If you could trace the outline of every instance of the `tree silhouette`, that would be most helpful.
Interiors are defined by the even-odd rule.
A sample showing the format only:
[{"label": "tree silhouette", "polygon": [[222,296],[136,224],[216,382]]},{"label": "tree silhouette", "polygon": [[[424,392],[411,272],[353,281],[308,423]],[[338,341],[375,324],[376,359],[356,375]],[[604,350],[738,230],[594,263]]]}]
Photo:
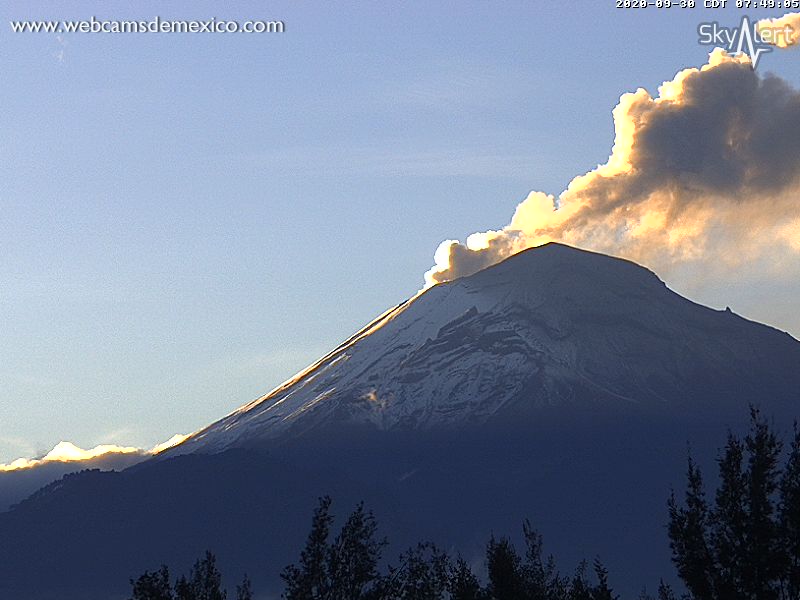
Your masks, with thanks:
[{"label": "tree silhouette", "polygon": [[[522,525],[525,555],[519,555],[511,539],[491,537],[486,546],[486,563],[488,578],[485,587],[462,557],[452,560],[446,552],[429,542],[420,543],[400,555],[398,565],[381,572],[378,567],[386,540],[377,537],[378,524],[374,516],[361,502],[349,516],[334,539],[330,539],[333,520],[330,497],[321,497],[312,517],[311,529],[297,563],[287,566],[281,573],[285,586],[283,597],[288,600],[617,600],[610,587],[607,570],[598,559],[594,565],[597,584],[588,582],[586,561],[580,564],[572,578],[561,577],[552,556],[545,558],[542,538],[527,520]],[[227,593],[222,586],[222,577],[213,554],[207,551],[203,558],[196,561],[188,575],[179,577],[171,588],[169,572],[165,565],[155,572],[145,571],[137,580],[131,580],[133,600],[226,600]],[[246,575],[236,588],[236,600],[254,600],[250,579]],[[794,498],[800,498],[795,479],[787,475],[781,481],[781,486],[793,490]],[[670,589],[662,583],[657,600],[676,600]],[[781,518],[796,519],[796,511],[787,504],[781,506]],[[800,466],[800,435],[794,446],[794,466]],[[690,464],[690,472],[700,488],[699,471]],[[644,593],[640,599],[653,600]]]},{"label": "tree silhouette", "polygon": [[216,557],[207,550],[203,559],[198,559],[192,568],[188,580],[184,575],[176,582],[175,589],[176,600],[226,600],[228,593],[221,588],[221,575],[216,565]]},{"label": "tree silhouette", "polygon": [[450,594],[451,600],[486,600],[487,597],[483,590],[479,581],[467,563],[460,557],[450,567],[448,589]]},{"label": "tree silhouette", "polygon": [[[800,503],[800,442],[797,431],[786,466],[781,476],[780,461],[782,444],[777,435],[756,408],[751,408],[750,430],[743,441],[730,432],[723,453],[718,460],[719,482],[712,508],[706,502],[700,470],[690,457],[684,502],[680,506],[673,493],[669,500],[669,535],[673,558],[679,575],[695,600],[798,600],[797,574],[798,554],[798,507]],[[671,591],[663,592],[668,598]]]},{"label": "tree silhouette", "polygon": [[677,600],[675,595],[671,587],[663,582],[663,580],[659,583],[657,600]]},{"label": "tree silhouette", "polygon": [[618,600],[618,596],[614,595],[612,590],[609,586],[608,577],[608,571],[599,559],[596,559],[594,563],[594,570],[598,580],[598,584],[592,591],[591,596],[592,600]]},{"label": "tree silhouette", "polygon": [[584,559],[578,566],[573,577],[572,578],[570,584],[569,600],[592,600],[593,587],[588,581],[586,576],[587,564]]},{"label": "tree silhouette", "polygon": [[[216,565],[216,557],[210,552],[206,551],[204,557],[195,561],[188,578],[184,574],[175,581],[174,587],[170,585],[170,577],[168,568],[164,565],[157,571],[152,572],[146,571],[135,580],[131,579],[132,593],[130,600],[226,600],[228,594],[222,587],[222,577]],[[249,578],[245,575],[241,585],[237,585],[237,600],[252,600],[252,590]]]},{"label": "tree silhouette", "polygon": [[783,549],[784,559],[785,597],[792,599],[800,598],[800,429],[795,422],[794,429],[794,434],[788,458],[780,483],[779,521],[784,545]]},{"label": "tree silhouette", "polygon": [[166,565],[162,565],[158,571],[151,572],[145,571],[140,577],[135,580],[131,579],[132,593],[131,600],[174,600],[174,596],[171,588],[169,571]]},{"label": "tree silhouette", "polygon": [[331,586],[329,568],[330,547],[328,541],[333,518],[330,513],[331,499],[327,496],[321,498],[312,518],[312,526],[304,548],[301,552],[299,565],[291,565],[286,567],[281,574],[281,578],[285,581],[286,585],[284,596],[288,600],[303,600],[320,599],[329,597]]},{"label": "tree silhouette", "polygon": [[561,599],[567,597],[568,589],[568,581],[560,576],[553,557],[549,556],[545,558],[543,552],[543,538],[532,526],[527,519],[523,524],[523,534],[526,544],[526,561],[523,567],[523,586],[525,597],[533,600],[546,599]]},{"label": "tree silhouette", "polygon": [[400,556],[400,565],[396,568],[390,568],[388,575],[384,577],[377,597],[398,600],[446,600],[449,596],[451,569],[449,556],[431,543],[420,543],[414,548],[408,550]]},{"label": "tree silhouette", "polygon": [[377,538],[377,521],[371,511],[366,511],[362,501],[350,515],[335,540],[330,551],[329,566],[332,587],[336,596],[350,600],[357,600],[369,596],[371,584],[375,583],[378,578],[377,566],[380,559],[383,547],[387,544],[386,540]]},{"label": "tree silhouette", "polygon": [[374,596],[376,586],[380,583],[377,568],[386,541],[377,538],[377,523],[372,513],[365,510],[363,503],[359,504],[347,520],[334,540],[329,541],[333,517],[330,513],[331,499],[323,496],[313,515],[311,531],[301,554],[299,564],[286,567],[280,575],[286,585],[284,596],[287,600],[329,600],[340,599],[357,600]]},{"label": "tree silhouette", "polygon": [[496,539],[492,536],[487,546],[488,593],[493,600],[522,600],[524,596],[524,578],[521,559],[511,541],[507,538]]},{"label": "tree silhouette", "polygon": [[245,573],[243,580],[241,584],[237,585],[236,590],[236,600],[253,600],[252,589],[251,582]]}]

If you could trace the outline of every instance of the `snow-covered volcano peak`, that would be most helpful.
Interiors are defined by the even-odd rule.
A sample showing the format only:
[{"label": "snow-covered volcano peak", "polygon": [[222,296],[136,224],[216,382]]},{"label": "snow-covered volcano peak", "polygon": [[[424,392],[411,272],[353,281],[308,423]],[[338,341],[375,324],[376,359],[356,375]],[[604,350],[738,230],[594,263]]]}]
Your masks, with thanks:
[{"label": "snow-covered volcano peak", "polygon": [[[176,449],[180,452],[216,452],[231,447],[256,444],[344,424],[361,424],[382,430],[448,428],[479,424],[504,415],[534,415],[538,407],[586,402],[646,404],[693,400],[713,382],[729,381],[731,375],[756,365],[779,370],[785,361],[756,355],[759,348],[791,345],[790,360],[798,361],[797,343],[787,335],[723,312],[699,306],[670,291],[652,272],[631,262],[554,243],[524,251],[469,277],[434,286],[381,315],[327,355],[274,390],[197,433]],[[746,380],[731,385],[747,386]]]}]

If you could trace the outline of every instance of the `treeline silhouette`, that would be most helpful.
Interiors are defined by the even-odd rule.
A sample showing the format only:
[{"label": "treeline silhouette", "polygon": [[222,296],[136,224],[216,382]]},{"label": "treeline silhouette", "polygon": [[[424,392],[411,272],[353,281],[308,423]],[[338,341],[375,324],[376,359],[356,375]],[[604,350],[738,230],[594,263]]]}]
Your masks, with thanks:
[{"label": "treeline silhouette", "polygon": [[[752,407],[750,431],[742,440],[730,432],[718,464],[720,482],[712,503],[707,500],[699,466],[689,456],[686,489],[682,503],[672,494],[668,501],[669,519],[668,530],[673,562],[686,589],[681,600],[800,600],[800,431],[796,425],[787,454],[775,429]],[[359,503],[334,536],[331,498],[323,496],[313,514],[311,528],[297,562],[282,570],[284,600],[620,600],[610,585],[608,571],[598,558],[590,568],[585,560],[570,574],[561,574],[553,557],[544,555],[542,538],[527,520],[522,527],[524,546],[519,550],[509,537],[492,537],[487,541],[483,564],[477,565],[481,575],[461,555],[452,556],[431,542],[420,543],[387,564],[383,561],[387,540],[378,535],[378,523],[373,513]],[[166,566],[132,580],[132,600],[228,600],[214,555],[209,552],[187,574],[173,581]],[[653,597],[643,590],[637,600],[678,600],[679,596],[662,580]],[[252,600],[254,595],[247,575],[235,589],[235,600]]]},{"label": "treeline silhouette", "polygon": [[673,494],[669,500],[669,533],[674,565],[692,600],[800,600],[800,431],[796,422],[788,453],[784,453],[784,446],[775,429],[752,407],[750,432],[742,439],[730,433],[722,454],[718,459],[719,483],[711,503],[706,499],[701,471],[690,457],[684,501],[680,505]]},{"label": "treeline silhouette", "polygon": [[[137,600],[227,600],[227,591],[222,588],[222,576],[216,565],[216,559],[214,555],[207,551],[202,559],[197,560],[191,570],[189,576],[180,576],[172,586],[168,567],[163,564],[159,570],[153,572],[147,571],[135,580],[131,580],[132,590],[132,599]],[[236,600],[253,600],[250,579],[245,575],[241,584],[236,586]]]},{"label": "treeline silhouette", "polygon": [[[359,504],[334,536],[332,529],[334,520],[331,497],[322,497],[314,512],[310,532],[297,562],[285,568],[280,575],[285,585],[282,597],[289,600],[613,600],[617,598],[609,587],[607,570],[598,559],[594,562],[591,580],[587,563],[582,562],[571,576],[561,576],[553,558],[544,556],[542,538],[526,521],[523,526],[524,548],[520,553],[509,538],[490,538],[486,546],[487,583],[482,584],[470,565],[461,556],[453,557],[432,543],[421,543],[401,554],[397,562],[381,569],[383,552],[389,541],[378,536],[378,523],[373,513]],[[132,580],[132,600],[225,600],[227,596],[214,555],[207,551],[204,558],[196,562],[189,575],[178,578],[173,586],[166,566]],[[246,577],[236,588],[235,600],[252,600],[250,580]]]}]

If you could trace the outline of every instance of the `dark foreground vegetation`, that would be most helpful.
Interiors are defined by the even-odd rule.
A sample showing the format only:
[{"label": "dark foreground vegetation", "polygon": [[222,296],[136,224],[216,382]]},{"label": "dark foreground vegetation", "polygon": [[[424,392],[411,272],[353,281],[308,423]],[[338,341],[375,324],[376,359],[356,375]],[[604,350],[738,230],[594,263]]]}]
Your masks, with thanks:
[{"label": "dark foreground vegetation", "polygon": [[[796,425],[787,453],[779,436],[755,408],[751,410],[751,430],[742,440],[731,433],[718,460],[719,484],[711,500],[706,498],[701,471],[690,457],[684,499],[680,502],[674,494],[668,500],[669,518],[668,529],[673,562],[686,591],[679,594],[660,581],[653,596],[643,591],[637,600],[800,600],[800,431]],[[281,571],[285,600],[619,600],[609,582],[609,574],[598,558],[590,566],[584,561],[571,573],[561,574],[553,558],[544,555],[542,538],[528,522],[523,523],[524,546],[518,549],[509,537],[489,538],[483,560],[474,565],[426,541],[402,553],[395,562],[386,563],[383,555],[388,540],[379,536],[376,517],[362,505],[357,506],[334,536],[330,497],[323,497],[314,513],[308,538],[297,562]],[[132,580],[132,600],[226,600],[228,596],[213,554],[209,553],[195,563],[189,574],[173,581],[166,566]],[[230,595],[237,600],[251,600],[254,596],[247,575]]]}]

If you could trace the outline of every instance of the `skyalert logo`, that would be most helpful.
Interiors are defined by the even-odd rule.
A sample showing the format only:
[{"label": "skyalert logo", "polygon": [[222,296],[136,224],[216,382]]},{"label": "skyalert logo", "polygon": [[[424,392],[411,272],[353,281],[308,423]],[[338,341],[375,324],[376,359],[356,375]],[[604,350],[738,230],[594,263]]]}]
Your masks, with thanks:
[{"label": "skyalert logo", "polygon": [[746,53],[750,58],[755,70],[762,55],[772,52],[776,46],[782,45],[787,46],[794,45],[796,32],[791,26],[771,27],[759,26],[757,21],[751,22],[747,16],[743,16],[740,25],[736,27],[728,27],[722,26],[716,21],[701,23],[698,27],[698,44],[725,48],[729,54],[736,55]]}]

